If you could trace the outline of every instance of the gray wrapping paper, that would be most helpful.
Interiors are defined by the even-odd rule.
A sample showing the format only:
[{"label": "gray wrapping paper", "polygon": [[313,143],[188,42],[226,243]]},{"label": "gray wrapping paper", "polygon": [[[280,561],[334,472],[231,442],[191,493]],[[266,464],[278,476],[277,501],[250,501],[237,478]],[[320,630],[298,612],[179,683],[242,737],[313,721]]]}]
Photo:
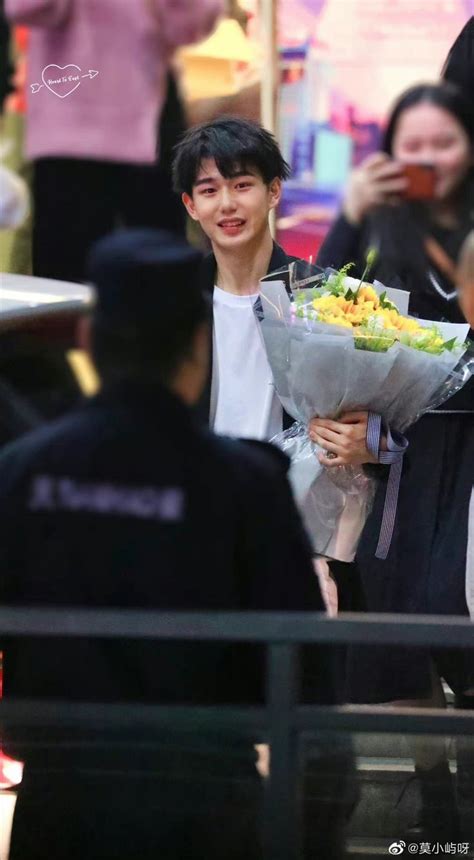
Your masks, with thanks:
[{"label": "gray wrapping paper", "polygon": [[[434,408],[460,389],[474,371],[474,353],[446,352],[439,355],[427,354],[397,342],[385,352],[371,352],[356,348],[352,331],[296,315],[292,295],[298,290],[301,306],[312,301],[311,288],[289,290],[277,272],[275,278],[262,281],[259,306],[256,312],[276,390],[284,408],[298,423],[273,439],[291,458],[290,481],[316,554],[344,561],[353,560],[363,527],[371,508],[375,489],[374,480],[367,477],[361,467],[337,467],[333,469],[322,467],[317,458],[319,448],[308,438],[307,425],[312,417],[336,418],[344,412],[365,410],[381,414],[384,423],[396,431],[403,432],[427,410]],[[445,340],[455,336],[462,342],[467,336],[469,326],[442,324]]]}]

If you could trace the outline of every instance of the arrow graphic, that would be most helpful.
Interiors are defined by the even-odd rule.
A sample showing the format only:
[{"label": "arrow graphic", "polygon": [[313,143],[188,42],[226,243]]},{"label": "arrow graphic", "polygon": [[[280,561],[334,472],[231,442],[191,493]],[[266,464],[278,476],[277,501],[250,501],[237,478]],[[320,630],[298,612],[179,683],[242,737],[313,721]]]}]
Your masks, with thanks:
[{"label": "arrow graphic", "polygon": [[[55,74],[57,80],[45,80],[44,76],[46,71],[52,69],[57,69],[61,73],[68,69],[75,69],[79,72],[81,71],[80,67],[73,64],[66,66],[58,66],[54,63],[44,68],[42,76],[44,83],[34,83],[30,84],[32,94],[36,94],[46,85],[53,93],[61,98],[64,98],[72,93],[79,86],[81,82],[78,77],[69,76],[68,78],[64,77],[61,80],[56,73],[51,72],[50,74]],[[59,85],[64,85],[67,81],[72,82],[76,81],[76,84],[70,88],[69,92],[62,93],[53,88]],[[88,73],[81,75],[81,78],[88,78],[92,80],[99,74],[98,70],[89,69]]]}]

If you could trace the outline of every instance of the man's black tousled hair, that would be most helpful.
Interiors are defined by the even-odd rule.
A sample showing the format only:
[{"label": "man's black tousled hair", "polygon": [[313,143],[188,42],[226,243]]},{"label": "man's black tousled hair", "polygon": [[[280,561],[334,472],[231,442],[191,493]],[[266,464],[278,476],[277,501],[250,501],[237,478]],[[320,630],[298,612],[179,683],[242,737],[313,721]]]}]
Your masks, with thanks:
[{"label": "man's black tousled hair", "polygon": [[287,179],[290,174],[290,167],[284,159],[274,136],[257,123],[238,117],[225,117],[214,121],[199,125],[189,130],[174,149],[173,180],[175,192],[191,194],[202,162],[206,158],[214,159],[220,173],[226,178],[231,178],[238,172],[252,168],[257,170],[267,185],[276,178]]}]

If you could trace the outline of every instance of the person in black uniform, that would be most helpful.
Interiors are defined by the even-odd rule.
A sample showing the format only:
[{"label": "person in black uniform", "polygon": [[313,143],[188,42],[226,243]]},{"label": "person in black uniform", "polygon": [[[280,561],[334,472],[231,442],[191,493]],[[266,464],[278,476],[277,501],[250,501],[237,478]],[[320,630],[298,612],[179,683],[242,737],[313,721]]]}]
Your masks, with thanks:
[{"label": "person in black uniform", "polygon": [[[474,107],[453,84],[442,83],[414,87],[400,97],[390,115],[382,148],[353,172],[340,214],[320,250],[317,261],[320,265],[339,267],[353,260],[355,276],[363,274],[368,247],[377,247],[379,256],[371,275],[387,285],[410,291],[410,313],[421,318],[459,323],[464,321],[456,289],[456,264],[463,241],[474,226]],[[359,545],[357,563],[363,583],[362,601],[369,611],[466,615],[465,581],[469,502],[474,477],[474,379],[462,390],[435,412],[425,415],[408,433],[409,443],[400,490],[396,526],[388,559],[382,562],[374,557],[385,492],[381,489]],[[350,699],[357,702],[386,702],[400,700],[428,705],[445,703],[439,677],[444,678],[456,693],[458,706],[474,708],[474,667],[469,652],[428,652],[422,649],[375,649],[352,648],[348,678]],[[442,749],[418,766],[425,798],[425,824],[429,839],[441,831],[452,839],[454,815],[450,817],[449,786],[451,777]],[[407,181],[402,172],[402,162],[431,163],[435,169],[434,197],[429,200],[406,200]],[[435,779],[446,786],[445,795],[431,791]]]},{"label": "person in black uniform", "polygon": [[[102,239],[91,256],[90,275],[98,294],[89,334],[92,354],[103,381],[100,393],[69,414],[8,446],[0,457],[0,597],[2,604],[83,607],[139,607],[190,610],[323,610],[323,603],[312,569],[310,548],[289,491],[286,456],[265,443],[219,439],[202,428],[193,408],[201,393],[208,369],[208,305],[195,280],[201,254],[170,234],[136,229]],[[139,858],[251,860],[260,856],[256,820],[260,788],[252,743],[237,744],[202,735],[179,747],[179,752],[114,749],[110,736],[95,750],[62,730],[23,738],[7,748],[27,762],[13,824],[11,860]],[[261,653],[257,646],[84,640],[20,640],[4,642],[4,696],[114,702],[255,703],[263,701]],[[329,661],[311,648],[304,656],[307,701],[334,701],[334,686]],[[320,838],[325,845],[325,824],[322,820]]]}]

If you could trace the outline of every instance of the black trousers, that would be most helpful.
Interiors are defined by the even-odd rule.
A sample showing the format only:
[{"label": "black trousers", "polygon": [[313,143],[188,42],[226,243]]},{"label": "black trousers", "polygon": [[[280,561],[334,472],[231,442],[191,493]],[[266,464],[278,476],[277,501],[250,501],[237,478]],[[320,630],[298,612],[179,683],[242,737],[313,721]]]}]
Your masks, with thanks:
[{"label": "black trousers", "polygon": [[67,158],[42,158],[35,162],[33,186],[34,206],[33,249],[33,273],[37,276],[75,281],[85,280],[87,255],[92,243],[117,227],[149,227],[168,230],[185,235],[185,211],[179,198],[172,190],[170,171],[155,165],[137,165]]},{"label": "black trousers", "polygon": [[259,817],[261,805],[261,784],[255,772],[220,775],[158,771],[145,774],[130,770],[119,770],[112,774],[84,770],[64,772],[49,769],[45,772],[35,772],[26,767],[15,810],[12,833],[10,860],[135,860],[241,860],[261,860],[259,833]]},{"label": "black trousers", "polygon": [[[187,752],[175,752],[144,768],[144,762],[151,753],[128,750],[114,762],[113,753],[101,771],[91,765],[97,753],[84,750],[80,760],[61,766],[64,746],[48,753],[47,765],[26,765],[14,814],[10,860],[159,860],[262,860],[263,786],[253,764],[253,754],[250,750],[242,757],[222,751],[219,756]],[[352,751],[347,739],[331,738],[331,753],[322,752],[321,744],[310,744],[306,750],[303,786],[304,821],[303,836],[305,860],[314,860],[318,857],[339,860],[344,856],[344,827],[356,799]]]}]

